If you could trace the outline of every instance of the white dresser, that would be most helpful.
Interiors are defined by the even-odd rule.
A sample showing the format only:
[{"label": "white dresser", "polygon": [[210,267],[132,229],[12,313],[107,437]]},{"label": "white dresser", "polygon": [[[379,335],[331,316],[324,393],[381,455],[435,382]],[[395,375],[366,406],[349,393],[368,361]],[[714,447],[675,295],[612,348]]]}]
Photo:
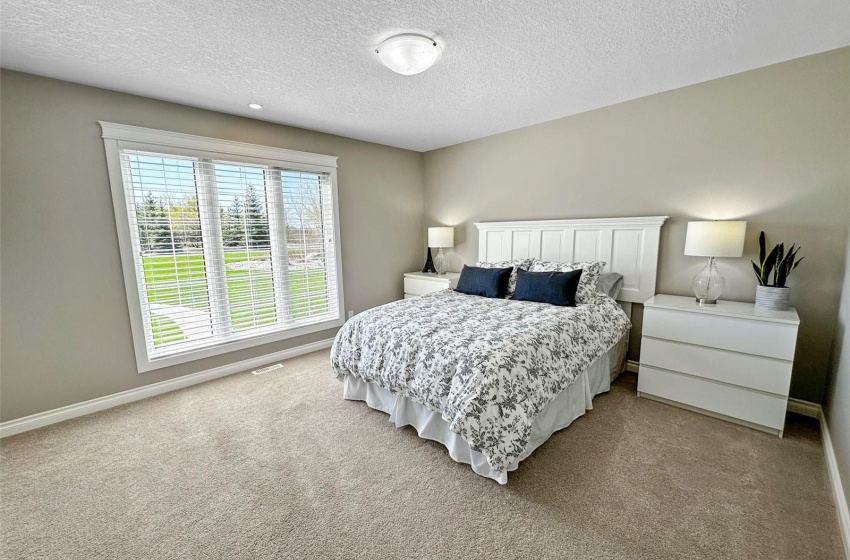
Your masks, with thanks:
[{"label": "white dresser", "polygon": [[645,302],[638,385],[638,395],[724,419],[782,436],[799,324],[799,317],[793,308],[782,312],[756,310],[753,304],[718,300],[717,306],[699,306],[692,297],[657,295]]},{"label": "white dresser", "polygon": [[410,272],[404,274],[404,298],[406,299],[423,295],[429,293],[456,287],[460,274],[455,272],[447,272],[441,276],[433,273]]}]

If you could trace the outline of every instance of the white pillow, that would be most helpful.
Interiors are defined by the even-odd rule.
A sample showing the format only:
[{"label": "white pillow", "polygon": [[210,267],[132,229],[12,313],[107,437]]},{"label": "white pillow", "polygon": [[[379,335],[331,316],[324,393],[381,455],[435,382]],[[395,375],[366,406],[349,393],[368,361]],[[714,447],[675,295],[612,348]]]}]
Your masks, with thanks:
[{"label": "white pillow", "polygon": [[579,269],[583,269],[580,279],[576,297],[577,303],[587,303],[593,299],[597,293],[597,282],[606,264],[604,261],[595,261],[564,263],[541,261],[535,261],[531,267],[530,272],[566,272]]},{"label": "white pillow", "polygon": [[517,259],[519,260],[491,262],[478,261],[475,266],[482,268],[504,268],[513,267],[509,280],[506,296],[506,298],[511,298],[515,290],[517,281],[517,269],[520,268],[524,270],[529,271],[536,259]]}]

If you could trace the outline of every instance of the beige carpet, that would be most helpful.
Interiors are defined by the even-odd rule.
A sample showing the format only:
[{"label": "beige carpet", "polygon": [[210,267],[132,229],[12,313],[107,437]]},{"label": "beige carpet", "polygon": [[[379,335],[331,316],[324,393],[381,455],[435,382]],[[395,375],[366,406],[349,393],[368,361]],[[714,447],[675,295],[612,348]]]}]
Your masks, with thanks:
[{"label": "beige carpet", "polygon": [[258,376],[241,374],[6,439],[2,443],[2,550],[4,558],[555,558],[660,559],[665,558],[830,559],[842,557],[837,523],[816,423],[791,415],[784,439],[635,397],[635,376],[627,374],[595,402],[595,409],[555,436],[512,473],[506,487],[477,476],[467,467],[453,462],[441,446],[418,438],[412,429],[395,429],[384,414],[341,398],[341,384],[332,377],[326,351],[284,362],[284,369]]}]

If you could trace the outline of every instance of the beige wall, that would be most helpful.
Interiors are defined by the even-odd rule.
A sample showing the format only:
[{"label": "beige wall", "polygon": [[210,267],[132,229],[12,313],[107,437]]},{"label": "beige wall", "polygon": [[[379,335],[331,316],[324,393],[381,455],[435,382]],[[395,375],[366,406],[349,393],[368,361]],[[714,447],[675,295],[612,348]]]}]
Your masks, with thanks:
[{"label": "beige wall", "polygon": [[[477,251],[476,221],[655,215],[671,215],[662,232],[658,292],[689,295],[692,276],[704,265],[701,259],[683,256],[686,221],[693,219],[748,219],[745,258],[719,260],[719,267],[729,282],[724,298],[752,302],[756,285],[749,262],[757,253],[757,234],[764,228],[770,240],[801,243],[806,260],[789,280],[802,321],[791,393],[797,398],[822,401],[846,256],[845,250],[850,212],[850,48],[845,48],[438,150],[424,154],[425,188],[425,225],[458,225],[455,264],[475,262]],[[636,310],[631,357],[637,358],[641,308]]]},{"label": "beige wall", "polygon": [[[821,402],[830,361],[846,255],[845,245],[850,215],[850,47],[423,154],[4,70],[0,82],[0,286],[2,342],[0,348],[0,420],[8,420],[333,336],[333,330],[144,374],[136,373],[110,193],[98,120],[103,120],[338,156],[346,308],[359,311],[401,296],[400,274],[421,267],[424,225],[457,225],[455,265],[476,260],[477,240],[474,221],[670,214],[663,231],[658,292],[689,294],[691,277],[702,267],[700,259],[682,256],[685,224],[690,219],[745,219],[749,221],[745,259],[722,259],[719,266],[728,280],[725,298],[752,301],[755,283],[749,268],[759,230],[765,229],[772,240],[802,243],[806,261],[789,281],[803,322],[791,395]],[[836,374],[831,415],[846,396],[844,376]],[[638,357],[641,308],[635,308],[631,357]]]},{"label": "beige wall", "polygon": [[847,239],[847,260],[837,323],[831,375],[825,402],[825,414],[842,481],[846,499],[850,502],[850,237]]},{"label": "beige wall", "polygon": [[0,229],[2,324],[0,418],[4,421],[334,336],[332,330],[143,374],[136,371],[103,144],[97,120],[101,120],[337,156],[346,308],[358,311],[401,297],[401,273],[421,267],[423,198],[421,157],[418,153],[4,70],[0,82],[0,183]]}]

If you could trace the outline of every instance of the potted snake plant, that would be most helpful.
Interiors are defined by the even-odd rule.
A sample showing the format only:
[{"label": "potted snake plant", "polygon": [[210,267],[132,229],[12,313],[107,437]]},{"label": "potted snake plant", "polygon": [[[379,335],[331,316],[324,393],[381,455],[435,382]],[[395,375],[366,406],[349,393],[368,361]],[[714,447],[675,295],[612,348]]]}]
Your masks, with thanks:
[{"label": "potted snake plant", "polygon": [[[759,264],[751,261],[759,284],[756,289],[756,298],[755,305],[756,309],[783,311],[788,309],[790,301],[790,289],[786,285],[787,278],[797,267],[804,258],[795,259],[800,248],[792,244],[786,254],[784,243],[776,244],[768,253],[765,235],[762,230],[759,237]],[[771,274],[773,275],[773,282],[769,283]]]}]

